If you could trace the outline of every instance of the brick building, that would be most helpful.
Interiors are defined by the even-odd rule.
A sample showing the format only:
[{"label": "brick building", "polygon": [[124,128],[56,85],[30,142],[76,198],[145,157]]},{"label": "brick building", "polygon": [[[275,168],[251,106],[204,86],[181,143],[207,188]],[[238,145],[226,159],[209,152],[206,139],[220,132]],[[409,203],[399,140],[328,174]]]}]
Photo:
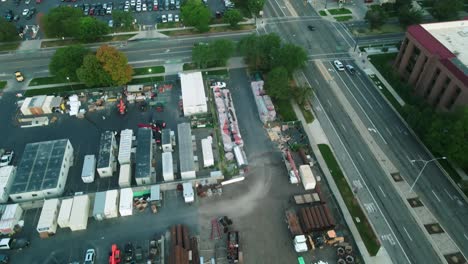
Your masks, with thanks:
[{"label": "brick building", "polygon": [[457,106],[468,105],[468,20],[462,20],[458,21],[415,25],[408,27],[405,37],[394,65],[399,74],[413,87],[415,94],[423,98],[431,105],[440,110],[449,111],[453,110]]}]

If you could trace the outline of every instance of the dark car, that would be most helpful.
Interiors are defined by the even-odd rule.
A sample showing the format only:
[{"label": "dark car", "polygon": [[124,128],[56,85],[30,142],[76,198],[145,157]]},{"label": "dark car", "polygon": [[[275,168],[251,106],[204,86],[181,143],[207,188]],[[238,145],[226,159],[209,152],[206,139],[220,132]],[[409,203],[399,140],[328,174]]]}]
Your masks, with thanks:
[{"label": "dark car", "polygon": [[33,16],[34,15],[30,12],[28,12],[28,13],[25,17],[26,20],[30,20]]},{"label": "dark car", "polygon": [[6,12],[5,15],[5,19],[9,22],[11,22],[13,20],[14,16],[13,12],[14,11],[10,10]]},{"label": "dark car", "polygon": [[132,243],[127,243],[125,246],[124,250],[125,254],[125,261],[132,261],[134,257],[134,248]]},{"label": "dark car", "polygon": [[308,25],[308,28],[310,31],[314,31],[315,29],[315,27],[311,25]]},{"label": "dark car", "polygon": [[347,71],[351,74],[355,74],[355,70],[354,67],[348,64],[345,66],[345,67]]},{"label": "dark car", "polygon": [[33,7],[29,9],[29,13],[32,15],[36,14],[37,11],[35,7]]}]

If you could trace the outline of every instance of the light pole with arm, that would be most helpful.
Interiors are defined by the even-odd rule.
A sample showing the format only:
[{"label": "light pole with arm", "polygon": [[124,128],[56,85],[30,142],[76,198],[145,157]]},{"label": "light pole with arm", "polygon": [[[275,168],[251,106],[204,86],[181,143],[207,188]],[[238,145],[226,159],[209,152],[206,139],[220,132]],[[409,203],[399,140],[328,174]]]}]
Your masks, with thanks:
[{"label": "light pole with arm", "polygon": [[[150,68],[149,67],[148,71],[151,76],[152,69]],[[153,85],[152,75],[151,77],[150,75],[151,83]]]},{"label": "light pole with arm", "polygon": [[411,186],[410,188],[410,192],[412,192],[417,182],[422,175],[422,173],[427,165],[431,162],[442,159],[446,160],[446,157],[439,157],[429,160],[411,160],[412,163],[415,163],[417,161],[422,161],[424,164],[417,177],[414,182]]}]

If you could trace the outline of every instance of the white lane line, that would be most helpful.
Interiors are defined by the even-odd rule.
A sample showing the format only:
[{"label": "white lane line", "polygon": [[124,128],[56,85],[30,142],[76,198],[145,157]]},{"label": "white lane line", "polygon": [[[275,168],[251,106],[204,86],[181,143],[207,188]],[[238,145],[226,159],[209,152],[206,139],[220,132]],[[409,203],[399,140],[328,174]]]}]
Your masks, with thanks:
[{"label": "white lane line", "polygon": [[384,197],[386,198],[386,194],[385,193],[381,187],[380,185],[378,186]]},{"label": "white lane line", "polygon": [[468,236],[464,233],[464,236],[466,240],[468,240]]},{"label": "white lane line", "polygon": [[433,194],[440,203],[442,201],[440,199],[434,191],[433,189],[432,192]]},{"label": "white lane line", "polygon": [[444,190],[448,196],[449,196],[451,200],[455,200],[454,199],[450,193],[449,193],[447,189],[444,188]]},{"label": "white lane line", "polygon": [[412,237],[410,235],[405,227],[403,227],[405,232],[410,240],[413,241]]},{"label": "white lane line", "polygon": [[188,53],[192,52],[191,50],[188,50],[184,51],[167,51],[159,53],[148,54],[151,56],[164,55],[178,54],[183,53]]},{"label": "white lane line", "polygon": [[319,81],[316,79],[315,78],[315,82],[318,84],[316,85],[320,85]]},{"label": "white lane line", "polygon": [[386,127],[385,128],[390,135],[390,136],[394,136],[393,135],[389,129],[390,128]]},{"label": "white lane line", "polygon": [[412,166],[414,166],[414,163],[413,163],[411,158],[407,155],[406,156],[406,157]]},{"label": "white lane line", "polygon": [[346,127],[342,124],[341,125],[343,129],[343,130],[347,132],[347,131]]},{"label": "white lane line", "polygon": [[327,99],[327,102],[330,107],[332,107],[332,105],[329,99]]},{"label": "white lane line", "polygon": [[353,44],[355,43],[350,43],[348,40],[336,26],[335,23],[331,23],[332,25],[339,34],[343,39],[349,47],[353,47]]},{"label": "white lane line", "polygon": [[361,153],[359,151],[358,154],[360,156],[361,160],[365,161]]}]

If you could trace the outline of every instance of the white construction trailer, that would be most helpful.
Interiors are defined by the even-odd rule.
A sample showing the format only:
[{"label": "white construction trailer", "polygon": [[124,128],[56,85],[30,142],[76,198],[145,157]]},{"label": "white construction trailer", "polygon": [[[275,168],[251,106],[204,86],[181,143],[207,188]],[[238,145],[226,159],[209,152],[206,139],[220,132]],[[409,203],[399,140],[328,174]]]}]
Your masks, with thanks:
[{"label": "white construction trailer", "polygon": [[121,189],[120,194],[119,212],[121,216],[129,216],[133,214],[133,192],[131,188],[123,188],[125,189]]},{"label": "white construction trailer", "polygon": [[203,163],[205,168],[208,167],[215,165],[214,164],[214,159],[212,147],[212,137],[207,137],[209,138],[202,139],[201,141],[203,157]]},{"label": "white construction trailer", "polygon": [[79,196],[75,196],[73,199],[73,204],[70,216],[69,226],[72,231],[85,230],[87,227],[88,220],[90,207],[90,199],[88,195],[81,195]]},{"label": "white construction trailer", "polygon": [[162,155],[162,163],[163,177],[164,181],[173,181],[174,179],[173,161],[172,156],[172,152],[163,152]]},{"label": "white construction trailer", "polygon": [[131,164],[124,164],[120,166],[119,179],[118,183],[121,188],[126,188],[131,186],[131,177],[132,175]]},{"label": "white construction trailer", "polygon": [[108,190],[106,193],[105,201],[104,214],[106,219],[108,219],[118,217],[118,210],[119,194],[118,190]]},{"label": "white construction trailer", "polygon": [[121,131],[118,158],[119,164],[127,164],[131,163],[131,156],[133,137],[133,130],[129,129],[126,129]]},{"label": "white construction trailer", "polygon": [[71,210],[73,206],[73,198],[63,199],[60,208],[59,217],[58,215],[57,221],[58,225],[62,228],[70,227],[69,226],[70,216]]},{"label": "white construction trailer", "polygon": [[60,200],[56,198],[53,199],[45,200],[42,209],[37,226],[37,230],[41,238],[47,238],[55,234],[57,229],[57,218],[59,213],[60,207]]}]

